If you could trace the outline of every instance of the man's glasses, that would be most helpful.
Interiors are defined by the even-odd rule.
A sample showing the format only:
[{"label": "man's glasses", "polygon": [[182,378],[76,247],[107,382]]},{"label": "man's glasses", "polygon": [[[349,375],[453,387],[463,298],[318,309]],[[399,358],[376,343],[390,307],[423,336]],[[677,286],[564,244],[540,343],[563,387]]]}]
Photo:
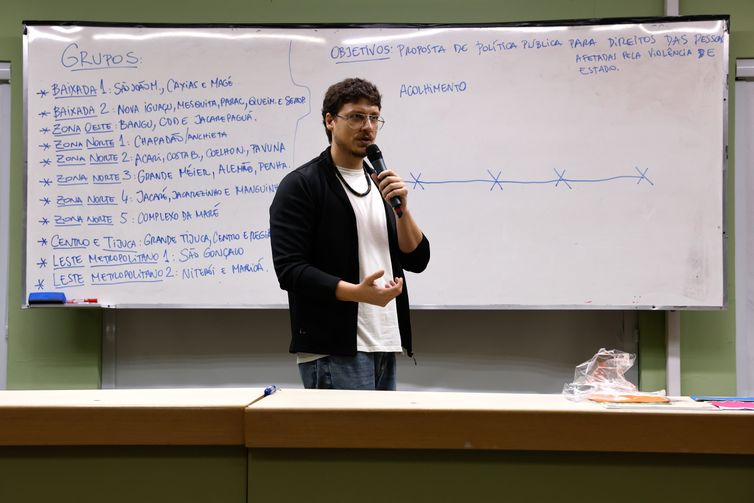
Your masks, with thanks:
[{"label": "man's glasses", "polygon": [[384,125],[385,121],[378,115],[369,115],[362,113],[350,113],[349,115],[343,116],[336,114],[336,117],[346,120],[348,125],[353,129],[361,129],[366,123],[368,119],[370,125],[376,129],[381,129]]}]

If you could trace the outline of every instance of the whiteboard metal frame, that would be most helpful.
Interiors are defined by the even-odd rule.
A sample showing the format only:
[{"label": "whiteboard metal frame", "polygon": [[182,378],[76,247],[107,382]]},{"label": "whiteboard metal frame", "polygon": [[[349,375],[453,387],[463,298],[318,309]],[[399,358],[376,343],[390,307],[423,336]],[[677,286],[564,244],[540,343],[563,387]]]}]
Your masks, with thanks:
[{"label": "whiteboard metal frame", "polygon": [[140,22],[110,22],[83,20],[22,20],[24,30],[23,37],[27,37],[26,28],[30,26],[59,26],[149,28],[206,28],[231,29],[235,28],[304,29],[340,29],[363,28],[485,28],[493,27],[512,28],[607,25],[636,24],[648,24],[668,22],[725,21],[728,28],[730,15],[721,13],[714,15],[707,14],[699,15],[674,15],[631,17],[562,19],[531,21],[477,22],[362,22],[282,23],[188,23]]},{"label": "whiteboard metal frame", "polygon": [[729,234],[727,209],[728,193],[728,165],[729,133],[728,129],[729,113],[729,90],[730,72],[729,61],[730,25],[728,21],[726,29],[726,36],[723,48],[724,53],[723,57],[725,73],[725,82],[722,107],[723,107],[723,135],[722,142],[723,146],[722,159],[722,183],[723,191],[722,198],[723,266],[723,309],[727,309],[729,296],[728,295],[728,246]]},{"label": "whiteboard metal frame", "polygon": [[[340,28],[455,28],[579,26],[590,25],[629,24],[695,21],[721,21],[725,23],[725,41],[723,45],[725,80],[723,107],[722,221],[723,271],[722,285],[723,295],[722,306],[640,305],[625,305],[601,306],[574,304],[554,305],[527,305],[505,304],[475,305],[412,305],[411,309],[442,310],[622,310],[708,311],[723,310],[728,308],[727,252],[728,227],[726,213],[727,192],[728,110],[728,99],[730,15],[716,15],[671,15],[652,17],[599,18],[490,23],[314,23],[310,24],[276,23],[137,23],[85,21],[23,20],[23,39],[22,43],[24,68],[28,68],[28,56],[29,46],[27,26],[36,26],[136,27],[145,28],[292,28],[311,29]],[[23,239],[21,308],[49,308],[49,306],[30,306],[25,298],[26,284],[27,209],[28,163],[28,72],[23,71],[23,140],[24,176]],[[213,305],[179,304],[119,304],[97,306],[109,309],[286,309],[288,304],[238,304],[217,306]],[[678,11],[678,0],[665,0],[666,13]]]},{"label": "whiteboard metal frame", "polygon": [[9,299],[8,295],[9,279],[10,223],[10,149],[11,127],[11,92],[10,87],[11,71],[10,62],[0,62],[0,343],[0,390],[7,388],[7,382],[8,338],[9,334],[8,323]]},{"label": "whiteboard metal frame", "polygon": [[26,295],[26,280],[27,270],[26,251],[28,244],[28,235],[27,220],[29,171],[28,170],[28,141],[29,135],[28,131],[29,123],[27,114],[28,106],[28,94],[29,90],[28,73],[26,70],[29,66],[28,55],[29,50],[28,43],[28,36],[26,27],[25,25],[23,30],[22,53],[23,68],[22,75],[23,86],[22,93],[22,106],[23,108],[22,119],[23,165],[24,172],[22,189],[23,191],[22,197],[23,203],[22,212],[22,224],[23,252],[21,256],[21,281],[20,300],[22,308],[29,308],[28,299]]},{"label": "whiteboard metal frame", "polygon": [[[587,306],[566,304],[560,305],[530,305],[508,304],[460,305],[449,304],[435,305],[411,305],[411,310],[478,310],[482,311],[487,310],[579,310],[598,311],[605,310],[650,311],[684,310],[691,311],[716,311],[723,310],[727,307],[681,306],[643,306],[639,305]],[[65,308],[89,308],[118,309],[179,309],[186,308],[207,310],[240,309],[288,309],[288,304],[230,304],[220,306],[216,305],[188,304],[126,304],[113,305],[97,304],[71,306],[66,304]],[[60,307],[52,305],[33,305],[24,307],[34,309],[46,309]]]},{"label": "whiteboard metal frame", "polygon": [[[754,223],[749,217],[753,199],[750,192],[754,179],[749,170],[754,164],[754,159],[743,146],[743,139],[736,143],[736,158],[737,164],[735,190],[735,225],[736,239],[735,244],[736,296],[735,343],[736,365],[736,392],[740,395],[749,395],[754,393],[754,362],[751,356],[754,352],[754,331],[751,326],[754,315],[749,292],[753,286],[752,281],[754,268],[750,267],[752,251],[749,246],[750,227]],[[737,59],[736,64],[736,73],[735,78],[737,111],[736,116],[736,132],[742,138],[747,137],[754,132],[754,116],[747,114],[741,105],[748,105],[754,101],[754,59]]]}]

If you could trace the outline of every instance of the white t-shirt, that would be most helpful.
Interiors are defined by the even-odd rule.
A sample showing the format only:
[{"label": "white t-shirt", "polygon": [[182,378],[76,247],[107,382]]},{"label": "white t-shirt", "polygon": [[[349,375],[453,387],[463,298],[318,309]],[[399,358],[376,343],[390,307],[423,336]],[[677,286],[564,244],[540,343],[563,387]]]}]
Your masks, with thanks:
[{"label": "white t-shirt", "polygon": [[[363,170],[352,170],[337,167],[343,178],[353,190],[363,194],[367,189],[368,183],[373,186],[367,195],[362,197],[357,196],[344,187],[355,214],[357,227],[359,264],[359,281],[363,280],[367,275],[381,269],[385,271],[385,275],[376,282],[384,286],[385,280],[393,278],[389,250],[386,216],[381,194],[372,181],[367,181]],[[358,303],[357,338],[357,350],[365,352],[402,352],[395,298],[384,307],[363,303]],[[305,363],[327,355],[297,353],[297,363]]]}]

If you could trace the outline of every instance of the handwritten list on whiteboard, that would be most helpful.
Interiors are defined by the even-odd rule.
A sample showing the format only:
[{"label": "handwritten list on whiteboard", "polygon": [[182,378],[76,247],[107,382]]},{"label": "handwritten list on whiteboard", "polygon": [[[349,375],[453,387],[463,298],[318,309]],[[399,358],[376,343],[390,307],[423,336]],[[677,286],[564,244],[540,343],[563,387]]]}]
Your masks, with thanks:
[{"label": "handwritten list on whiteboard", "polygon": [[383,93],[383,115],[388,123],[377,139],[391,165],[409,183],[411,208],[433,245],[432,264],[425,274],[409,278],[413,304],[432,306],[566,306],[585,307],[720,306],[723,298],[722,160],[727,41],[727,22],[709,19],[671,22],[479,27],[173,27],[28,24],[26,28],[27,174],[26,292],[64,291],[69,298],[97,298],[102,305],[121,306],[275,307],[287,304],[273,271],[269,242],[268,208],[281,178],[327,146],[319,109],[326,87],[343,78],[357,75],[374,81]]}]

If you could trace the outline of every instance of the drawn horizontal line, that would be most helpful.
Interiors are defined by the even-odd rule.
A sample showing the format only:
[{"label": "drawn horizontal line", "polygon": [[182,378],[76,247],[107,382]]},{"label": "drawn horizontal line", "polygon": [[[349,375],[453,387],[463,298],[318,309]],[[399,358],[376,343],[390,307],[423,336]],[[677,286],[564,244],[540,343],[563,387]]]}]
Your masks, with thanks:
[{"label": "drawn horizontal line", "polygon": [[151,261],[147,262],[122,263],[109,264],[91,265],[90,268],[113,267],[127,266],[150,265],[154,265],[158,264],[158,261]]},{"label": "drawn horizontal line", "polygon": [[57,122],[61,121],[76,120],[88,119],[92,118],[96,118],[99,116],[97,115],[94,115],[90,116],[80,116],[74,117],[60,118],[56,117],[55,120]]},{"label": "drawn horizontal line", "polygon": [[637,184],[644,180],[654,187],[654,183],[646,175],[648,168],[643,171],[636,167],[635,168],[637,175],[619,175],[608,177],[590,179],[584,178],[570,178],[565,176],[566,170],[560,171],[554,170],[558,177],[556,178],[541,180],[525,180],[501,179],[501,171],[496,175],[488,170],[489,178],[438,180],[426,180],[421,178],[422,174],[415,175],[410,172],[412,187],[424,189],[428,185],[440,185],[481,183],[490,185],[490,191],[497,187],[503,190],[503,185],[552,185],[559,186],[561,183],[572,190],[571,184],[590,183],[605,183],[617,180],[636,180]]},{"label": "drawn horizontal line", "polygon": [[162,278],[157,280],[137,280],[117,282],[107,282],[101,283],[93,282],[92,285],[101,286],[113,285],[133,283],[148,283],[163,282]]},{"label": "drawn horizontal line", "polygon": [[344,64],[357,63],[375,61],[379,61],[392,59],[389,57],[383,57],[381,58],[374,58],[357,60],[345,61],[339,61],[335,63],[337,64]]},{"label": "drawn horizontal line", "polygon": [[105,67],[87,68],[73,69],[72,72],[85,71],[92,71],[103,70],[116,69],[127,68],[136,69],[139,67],[135,66],[113,66],[111,67]]}]

